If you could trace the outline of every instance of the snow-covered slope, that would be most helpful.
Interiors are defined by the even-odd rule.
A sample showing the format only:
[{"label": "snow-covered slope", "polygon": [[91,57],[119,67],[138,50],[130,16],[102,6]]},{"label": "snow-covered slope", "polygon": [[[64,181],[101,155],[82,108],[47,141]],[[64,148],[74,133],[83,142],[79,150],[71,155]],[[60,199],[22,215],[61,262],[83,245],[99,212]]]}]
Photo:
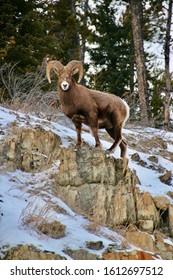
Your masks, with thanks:
[{"label": "snow-covered slope", "polygon": [[[123,242],[123,237],[117,233],[105,227],[99,227],[93,232],[88,230],[91,226],[91,222],[81,215],[75,213],[63,202],[59,199],[52,196],[49,186],[53,177],[49,175],[54,173],[59,163],[58,161],[48,170],[33,174],[24,172],[20,170],[12,171],[6,170],[4,166],[0,166],[0,253],[9,246],[11,247],[20,244],[32,244],[41,250],[52,251],[70,259],[63,251],[68,248],[73,249],[86,248],[86,242],[103,240],[104,249],[97,251],[92,251],[92,253],[101,254],[103,250],[111,244],[116,243],[116,246],[121,246]],[[167,185],[161,182],[159,178],[161,174],[156,170],[150,169],[151,162],[149,160],[152,151],[152,155],[156,154],[158,157],[158,162],[154,164],[164,170],[173,170],[173,163],[169,159],[158,154],[159,151],[146,147],[147,152],[139,150],[137,146],[134,148],[128,147],[129,168],[135,169],[141,183],[138,187],[143,191],[149,192],[153,195],[161,195],[165,196],[173,203],[173,199],[165,194],[169,191],[173,191],[173,184]],[[50,130],[61,137],[63,146],[67,147],[71,144],[75,142],[76,134],[71,123],[68,126],[68,121],[62,119],[58,122],[53,122],[23,113],[0,107],[0,141],[2,141],[8,132],[9,128],[15,125],[27,127],[42,126],[45,130]],[[31,227],[27,227],[26,221],[26,217],[34,213],[35,215],[45,211],[45,218],[50,221],[57,220],[66,226],[66,235],[58,240],[42,235]],[[162,137],[167,143],[167,152],[173,155],[173,133],[165,133],[159,130],[148,128],[143,129],[139,128],[134,128],[130,129],[124,129],[124,137],[138,141],[143,138],[148,139],[148,144],[153,137]],[[90,145],[94,146],[94,140],[90,132],[82,132],[83,139]],[[137,152],[145,164],[145,168],[137,162],[131,160],[131,156]],[[102,140],[102,149],[106,150],[111,145],[109,141]],[[64,210],[60,213],[55,212],[53,206],[58,206]],[[100,138],[106,139],[106,134],[100,131]],[[119,158],[119,148],[112,155]],[[129,244],[127,250],[135,247]]]}]

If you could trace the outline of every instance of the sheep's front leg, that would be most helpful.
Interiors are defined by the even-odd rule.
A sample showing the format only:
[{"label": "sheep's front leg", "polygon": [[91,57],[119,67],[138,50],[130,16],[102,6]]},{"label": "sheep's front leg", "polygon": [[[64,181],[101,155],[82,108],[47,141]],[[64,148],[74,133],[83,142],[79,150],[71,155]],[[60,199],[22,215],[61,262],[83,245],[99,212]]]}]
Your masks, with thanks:
[{"label": "sheep's front leg", "polygon": [[99,147],[101,144],[100,139],[99,141],[98,130],[98,122],[97,115],[89,115],[88,118],[88,122],[92,132],[95,139],[95,147]]},{"label": "sheep's front leg", "polygon": [[77,137],[77,141],[76,145],[79,146],[81,146],[82,142],[81,133],[81,124],[77,125],[79,126],[76,126]]},{"label": "sheep's front leg", "polygon": [[79,120],[75,115],[72,119],[73,122],[75,126],[77,135],[77,141],[76,145],[79,146],[81,146],[82,142],[81,134],[81,130],[82,126],[81,122],[79,122]]}]

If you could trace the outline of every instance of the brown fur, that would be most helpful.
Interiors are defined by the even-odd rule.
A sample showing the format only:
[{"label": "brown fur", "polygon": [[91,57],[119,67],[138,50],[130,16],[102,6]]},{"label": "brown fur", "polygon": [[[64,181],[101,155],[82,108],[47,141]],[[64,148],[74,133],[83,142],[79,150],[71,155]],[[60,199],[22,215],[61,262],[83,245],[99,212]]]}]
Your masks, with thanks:
[{"label": "brown fur", "polygon": [[[96,142],[95,146],[97,147],[100,146],[100,141],[98,135],[98,128],[104,128],[108,133],[114,140],[113,145],[109,149],[109,151],[113,151],[119,144],[121,151],[121,157],[125,158],[126,150],[126,143],[122,139],[122,129],[128,113],[127,108],[121,98],[111,94],[105,93],[98,91],[89,89],[81,85],[76,83],[72,76],[72,73],[64,67],[58,75],[58,92],[61,103],[61,107],[65,115],[70,118],[73,122],[76,128],[77,136],[77,146],[82,144],[81,134],[82,122],[90,127]],[[65,91],[62,91],[61,84],[65,79],[70,85],[69,89]]]}]

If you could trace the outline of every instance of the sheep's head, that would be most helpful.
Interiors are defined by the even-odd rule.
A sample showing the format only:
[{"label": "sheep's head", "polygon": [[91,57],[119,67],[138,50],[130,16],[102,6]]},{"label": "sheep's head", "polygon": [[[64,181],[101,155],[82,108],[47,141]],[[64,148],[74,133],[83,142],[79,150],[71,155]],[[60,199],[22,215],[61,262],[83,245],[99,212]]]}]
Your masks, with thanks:
[{"label": "sheep's head", "polygon": [[79,73],[79,77],[78,82],[79,84],[83,76],[83,66],[80,61],[74,60],[70,61],[65,67],[60,61],[52,60],[54,61],[49,61],[47,62],[46,71],[47,78],[49,82],[50,83],[51,83],[51,79],[50,76],[51,70],[53,70],[57,73],[58,77],[58,82],[62,90],[65,91],[69,89],[72,80],[72,76],[76,74],[77,73]]}]

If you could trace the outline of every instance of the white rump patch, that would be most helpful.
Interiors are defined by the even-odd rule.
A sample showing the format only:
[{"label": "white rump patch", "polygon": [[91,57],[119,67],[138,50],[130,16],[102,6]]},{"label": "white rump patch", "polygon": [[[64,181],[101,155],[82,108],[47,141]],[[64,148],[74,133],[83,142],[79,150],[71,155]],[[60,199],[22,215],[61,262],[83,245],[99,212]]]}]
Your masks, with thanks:
[{"label": "white rump patch", "polygon": [[129,118],[130,114],[130,108],[126,102],[127,101],[122,100],[126,108],[126,116],[123,122],[122,127],[124,127],[126,122]]}]

